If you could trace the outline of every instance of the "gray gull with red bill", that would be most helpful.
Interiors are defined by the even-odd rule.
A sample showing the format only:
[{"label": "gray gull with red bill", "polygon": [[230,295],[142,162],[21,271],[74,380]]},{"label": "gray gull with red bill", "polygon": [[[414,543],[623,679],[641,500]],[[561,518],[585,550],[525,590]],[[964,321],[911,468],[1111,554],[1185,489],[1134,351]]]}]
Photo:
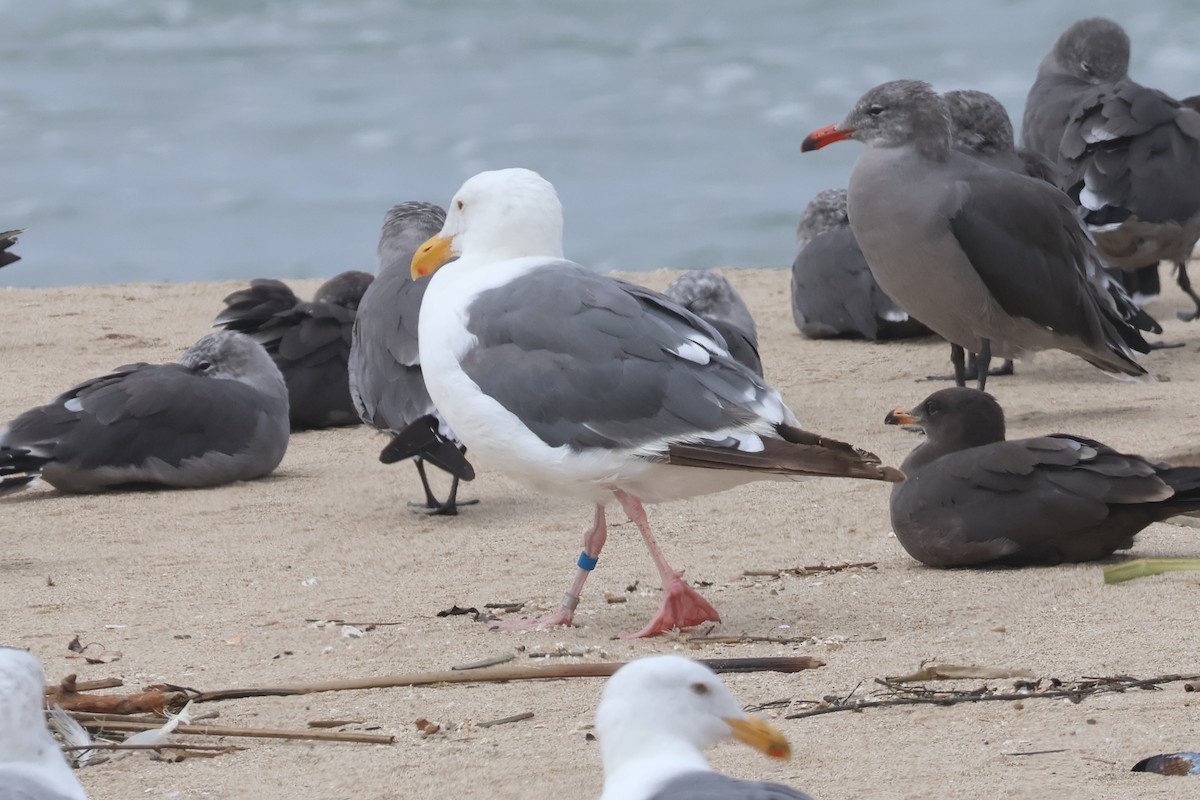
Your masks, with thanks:
[{"label": "gray gull with red bill", "polygon": [[783,734],[767,722],[746,713],[717,675],[708,666],[680,656],[665,655],[637,659],[620,668],[606,683],[596,715],[596,731],[601,747],[604,770],[604,786],[601,800],[811,800],[807,794],[781,784],[738,779],[711,771],[703,750],[732,739],[779,760],[790,758],[791,748]]},{"label": "gray gull with red bill", "polygon": [[[393,438],[380,454],[380,462],[391,463],[413,457],[425,496],[423,507],[430,514],[455,516],[461,504],[457,498],[459,481],[473,479],[473,469],[463,456],[463,449],[437,411],[425,386],[418,349],[418,319],[428,280],[412,280],[410,263],[418,247],[441,228],[445,218],[445,210],[431,203],[408,201],[392,207],[386,214],[377,248],[378,270],[375,280],[363,298],[355,325],[350,357],[350,392],[362,421]],[[427,461],[452,474],[451,484],[446,501],[438,500],[431,489],[425,467]]]},{"label": "gray gull with red bill", "polygon": [[1022,131],[1022,145],[1055,161],[1066,174],[1061,187],[1080,204],[1102,254],[1111,266],[1134,271],[1164,260],[1175,263],[1179,285],[1194,301],[1197,311],[1178,314],[1183,319],[1194,319],[1200,312],[1200,297],[1192,290],[1186,264],[1200,235],[1200,113],[1157,90],[1140,85],[1129,77],[1130,39],[1120,25],[1105,18],[1091,18],[1078,21],[1063,32],[1041,63],[1027,98]]},{"label": "gray gull with red bill", "polygon": [[0,646],[0,800],[87,800],[87,794],[67,762],[57,742],[48,729],[45,720],[45,682],[41,666],[35,657],[23,649]]},{"label": "gray gull with red bill", "polygon": [[420,354],[429,393],[448,423],[477,459],[538,490],[575,497],[595,505],[594,526],[586,533],[576,575],[558,611],[548,617],[507,623],[514,628],[571,623],[584,583],[606,540],[605,506],[616,499],[644,537],[662,581],[665,595],[659,613],[638,635],[647,636],[719,619],[718,612],[667,563],[651,532],[643,504],[701,495],[760,479],[823,475],[895,481],[903,476],[870,453],[803,431],[777,391],[732,357],[713,327],[660,293],[590,271],[562,258],[562,208],[552,184],[528,169],[483,172],[468,180],[453,198],[443,230],[419,249],[411,264],[414,277],[433,273],[420,314]]},{"label": "gray gull with red bill", "polygon": [[178,363],[127,365],[76,386],[45,405],[26,411],[0,430],[0,493],[17,489],[39,476],[61,492],[86,493],[126,487],[202,488],[263,477],[273,471],[285,454],[289,438],[288,395],[281,373],[263,347],[245,335],[232,331],[208,334],[186,351]]},{"label": "gray gull with red bill", "polygon": [[978,384],[983,387],[992,355],[1010,358],[1041,349],[1062,349],[1111,374],[1141,377],[1148,375],[1133,354],[1150,350],[1138,331],[1105,305],[1087,278],[1089,261],[1099,258],[1065,194],[1039,180],[993,167],[952,149],[949,115],[944,99],[923,81],[900,80],[883,84],[864,94],[843,122],[817,131],[805,139],[801,149],[807,152],[850,137],[868,145],[854,167],[848,191],[851,226],[878,283],[897,304],[951,342],[957,384],[965,385],[965,351],[979,354]]},{"label": "gray gull with red bill", "polygon": [[289,286],[275,279],[255,279],[249,287],[230,294],[223,300],[227,308],[216,317],[212,326],[245,333],[263,345],[281,371],[289,392],[289,412],[292,428],[298,430],[359,424],[360,420],[350,397],[347,368],[353,327],[359,302],[374,277],[368,273],[348,270],[328,280],[319,288],[310,302],[301,301]]}]

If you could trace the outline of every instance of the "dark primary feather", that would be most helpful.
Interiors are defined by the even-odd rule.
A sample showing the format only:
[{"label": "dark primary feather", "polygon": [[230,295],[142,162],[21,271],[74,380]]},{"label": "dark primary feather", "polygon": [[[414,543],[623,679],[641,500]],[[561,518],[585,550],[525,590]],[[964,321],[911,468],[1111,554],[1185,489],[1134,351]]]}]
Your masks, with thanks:
[{"label": "dark primary feather", "polygon": [[740,780],[717,773],[697,771],[683,774],[670,780],[651,796],[649,800],[813,800],[805,793],[782,784],[775,783]]},{"label": "dark primary feather", "polygon": [[[1096,266],[1082,261],[1092,256],[1092,246],[1077,221],[1066,197],[1046,183],[997,171],[981,171],[972,176],[970,184],[961,184],[961,208],[950,220],[951,231],[995,299],[1006,312],[1094,344],[1119,339],[1132,349],[1144,353],[1150,349],[1137,330],[1122,320],[1114,310],[1099,302],[1086,277]],[[1109,347],[1112,358],[1096,365],[1138,376],[1145,370],[1121,351]],[[1014,259],[1023,265],[1020,271],[1011,269]],[[1041,287],[1041,291],[1029,291],[1031,285]]]},{"label": "dark primary feather", "polygon": [[10,248],[16,244],[19,236],[24,231],[19,229],[0,232],[0,268],[8,265],[20,260],[21,256],[10,251]]},{"label": "dark primary feather", "polygon": [[1132,546],[1135,534],[1155,521],[1200,508],[1200,468],[1161,466],[1136,455],[1124,454],[1091,439],[1063,434],[1005,441],[1002,413],[992,397],[972,389],[947,389],[933,394],[913,411],[929,438],[909,455],[902,467],[909,480],[893,488],[891,503],[892,524],[898,540],[915,559],[932,566],[948,566],[1049,564],[1095,560]]}]

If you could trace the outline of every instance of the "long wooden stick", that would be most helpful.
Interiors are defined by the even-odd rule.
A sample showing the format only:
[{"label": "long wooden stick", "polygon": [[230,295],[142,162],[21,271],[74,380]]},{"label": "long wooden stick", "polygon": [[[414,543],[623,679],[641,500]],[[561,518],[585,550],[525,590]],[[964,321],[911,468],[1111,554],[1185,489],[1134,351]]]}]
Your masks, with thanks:
[{"label": "long wooden stick", "polygon": [[75,681],[76,676],[72,674],[64,678],[62,683],[57,685],[48,685],[44,687],[44,694],[52,694],[62,691],[82,692],[110,688],[116,688],[124,686],[123,680],[116,678],[109,678],[90,681]]},{"label": "long wooden stick", "polygon": [[[200,693],[190,699],[196,703],[255,697],[300,695],[328,692],[440,684],[534,680],[593,677],[611,677],[625,662],[562,664],[527,666],[511,666],[463,671],[450,670],[405,674],[375,678],[335,681],[303,685],[220,690]],[[812,656],[709,659],[700,660],[715,671],[721,673],[767,671],[792,673],[824,666],[824,662]]]},{"label": "long wooden stick", "polygon": [[[349,732],[321,731],[303,731],[180,724],[175,728],[174,733],[213,736],[220,736],[350,742],[380,744],[394,744],[395,736]],[[82,715],[80,721],[85,727],[102,729],[108,731],[139,731],[155,729],[161,727],[161,723],[136,720],[103,721],[86,719],[86,715]]]}]

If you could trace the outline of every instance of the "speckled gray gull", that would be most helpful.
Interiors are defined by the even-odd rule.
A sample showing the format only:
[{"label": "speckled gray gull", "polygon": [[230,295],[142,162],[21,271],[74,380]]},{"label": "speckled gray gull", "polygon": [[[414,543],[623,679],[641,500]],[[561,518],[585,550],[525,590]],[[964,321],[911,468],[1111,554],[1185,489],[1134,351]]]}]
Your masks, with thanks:
[{"label": "speckled gray gull", "polygon": [[24,649],[0,646],[0,800],[87,800],[87,795],[47,727],[45,719],[45,682],[41,666],[35,657]]},{"label": "speckled gray gull", "polygon": [[[425,386],[418,349],[418,319],[428,280],[413,280],[410,273],[412,257],[419,246],[442,227],[446,212],[434,204],[414,201],[397,204],[385,216],[377,251],[378,272],[360,305],[350,355],[350,391],[361,421],[393,437],[379,456],[385,464],[413,457],[425,495],[424,508],[431,514],[456,515],[458,510],[457,490],[460,479],[470,480],[475,475],[452,432],[438,413]],[[438,500],[431,489],[425,469],[426,460],[452,474],[451,488],[445,501]]]},{"label": "speckled gray gull", "polygon": [[1166,260],[1175,263],[1179,285],[1194,300],[1196,311],[1179,314],[1182,319],[1194,319],[1200,311],[1200,297],[1192,290],[1185,266],[1200,235],[1200,114],[1161,92],[1143,86],[1129,78],[1130,39],[1120,25],[1105,18],[1091,18],[1078,21],[1063,32],[1041,63],[1027,98],[1022,130],[1022,145],[1055,161],[1066,173],[1062,186],[1080,205],[1099,248],[1110,265],[1131,271]]},{"label": "speckled gray gull", "polygon": [[851,137],[868,145],[855,166],[848,191],[851,226],[878,283],[899,306],[951,342],[957,384],[965,385],[965,351],[979,353],[979,386],[984,386],[991,356],[1008,358],[1043,349],[1062,349],[1109,373],[1137,377],[1148,375],[1133,354],[1150,350],[1138,331],[1105,306],[1087,277],[1085,261],[1098,257],[1067,196],[1038,179],[992,167],[951,148],[949,115],[944,101],[927,83],[902,79],[873,88],[860,99],[843,122],[812,133],[801,146],[809,151]]},{"label": "speckled gray gull", "polygon": [[886,415],[885,423],[918,426],[928,436],[903,462],[907,480],[893,489],[890,506],[893,529],[902,546],[917,560],[935,567],[1048,564],[1097,560],[1133,546],[1134,536],[1153,522],[1200,509],[1200,467],[1171,467],[1117,451],[1092,439],[1063,433],[1006,441],[1004,413],[991,395],[967,387],[937,391],[911,410],[896,409]]},{"label": "speckled gray gull", "polygon": [[412,264],[413,277],[433,274],[422,305],[419,329],[420,355],[429,392],[439,410],[476,459],[537,490],[589,501],[595,507],[594,525],[585,535],[577,572],[557,612],[536,619],[506,620],[502,627],[517,629],[571,623],[584,584],[607,538],[606,506],[616,499],[641,533],[663,582],[664,597],[658,614],[636,636],[647,636],[720,619],[715,609],[668,564],[652,534],[643,504],[718,492],[753,480],[817,474],[891,481],[903,478],[872,454],[801,430],[777,391],[732,357],[713,327],[660,293],[588,270],[562,258],[562,207],[552,184],[525,168],[483,172],[469,179],[455,195],[442,231],[419,248]]},{"label": "speckled gray gull", "polygon": [[884,340],[929,335],[929,329],[902,310],[879,287],[872,274],[850,227],[845,189],[827,189],[818,193],[805,209],[797,228],[797,237],[801,248],[792,265],[791,304],[794,322],[804,336],[815,339],[836,338],[861,338],[871,340]]},{"label": "speckled gray gull", "polygon": [[285,454],[289,433],[287,390],[279,370],[261,345],[239,332],[220,332],[207,335],[185,352],[178,363],[128,365],[74,387],[47,404],[25,412],[0,429],[0,493],[16,489],[39,477],[63,492],[86,493],[125,487],[201,488],[263,477],[273,471]]},{"label": "speckled gray gull", "polygon": [[710,324],[723,337],[731,355],[758,375],[763,375],[761,360],[758,350],[757,326],[745,302],[727,278],[711,270],[691,270],[675,278],[664,290],[665,295]]},{"label": "speckled gray gull", "polygon": [[214,326],[245,333],[263,345],[281,371],[288,389],[290,421],[293,429],[313,429],[358,424],[360,420],[350,396],[347,369],[354,323],[359,302],[374,277],[368,273],[348,270],[328,280],[318,289],[311,302],[301,301],[285,283],[272,279],[256,279],[246,288],[230,294],[224,300],[226,307],[213,322]]},{"label": "speckled gray gull", "polygon": [[[942,94],[950,116],[952,148],[995,167],[1037,178],[1051,185],[1059,186],[1060,169],[1042,155],[1024,149],[1018,150],[1015,145],[1011,121],[1004,106],[993,95],[977,90],[953,90]],[[1099,259],[1083,259],[1076,263],[1085,268],[1085,275],[1098,291],[1097,297],[1123,319],[1142,331],[1161,334],[1161,326],[1130,297],[1122,282],[1113,276]],[[991,375],[1012,374],[1013,366],[1010,358],[1000,370],[992,370]],[[968,379],[974,374],[973,358],[968,370]]]},{"label": "speckled gray gull", "polygon": [[703,751],[724,741],[735,740],[774,758],[790,759],[791,747],[783,734],[767,722],[746,713],[717,675],[704,664],[674,654],[641,658],[624,665],[606,682],[597,711],[595,728],[600,744],[604,770],[604,785],[601,800],[810,800],[808,795],[781,784],[736,779],[712,771]]}]

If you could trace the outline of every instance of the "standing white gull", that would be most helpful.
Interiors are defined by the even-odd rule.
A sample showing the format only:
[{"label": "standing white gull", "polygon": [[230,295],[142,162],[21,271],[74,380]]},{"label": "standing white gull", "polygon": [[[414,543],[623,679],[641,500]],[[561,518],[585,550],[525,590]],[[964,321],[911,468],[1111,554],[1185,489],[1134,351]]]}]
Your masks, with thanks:
[{"label": "standing white gull", "polygon": [[790,744],[777,729],[758,718],[747,715],[716,674],[702,664],[680,656],[668,655],[635,660],[618,670],[606,684],[596,716],[596,729],[602,751],[605,779],[601,800],[812,800],[806,794],[781,784],[741,780],[712,772],[702,750],[732,738],[774,758],[790,758]]},{"label": "standing white gull", "polygon": [[557,612],[544,619],[522,621],[504,627],[570,624],[584,583],[605,544],[605,505],[615,498],[643,535],[663,582],[664,604],[639,636],[719,619],[717,612],[668,565],[652,535],[642,505],[720,491],[757,479],[802,475],[842,476],[894,481],[903,476],[870,453],[805,432],[775,390],[731,356],[711,326],[659,293],[587,270],[562,258],[562,209],[553,187],[534,171],[511,169],[482,173],[468,180],[455,196],[442,231],[419,249],[411,264],[414,278],[437,271],[426,292],[419,324],[420,356],[430,396],[451,427],[477,458],[538,490],[587,499],[595,505],[594,526],[586,533],[577,575]]},{"label": "standing white gull", "polygon": [[289,432],[287,387],[279,370],[261,345],[239,332],[219,332],[204,337],[183,354],[179,363],[127,365],[74,387],[47,404],[31,409],[0,429],[0,494],[19,488],[39,476],[62,492],[87,493],[131,486],[206,487],[266,476],[281,462],[287,447]]},{"label": "standing white gull", "polygon": [[67,763],[56,741],[46,727],[44,709],[44,676],[39,662],[27,650],[0,646],[0,800],[87,800],[86,792]]},{"label": "standing white gull", "polygon": [[[425,495],[424,508],[433,515],[456,515],[458,510],[457,492],[459,479],[469,480],[474,476],[470,464],[465,461],[460,447],[434,407],[425,386],[418,350],[418,316],[428,280],[413,280],[409,271],[416,248],[442,227],[446,212],[434,204],[411,201],[392,206],[384,220],[377,249],[378,269],[376,279],[363,296],[354,326],[349,365],[350,395],[363,422],[393,437],[380,454],[381,462],[392,463],[413,456]],[[424,464],[426,460],[453,474],[448,499],[440,502],[431,491]]]}]

